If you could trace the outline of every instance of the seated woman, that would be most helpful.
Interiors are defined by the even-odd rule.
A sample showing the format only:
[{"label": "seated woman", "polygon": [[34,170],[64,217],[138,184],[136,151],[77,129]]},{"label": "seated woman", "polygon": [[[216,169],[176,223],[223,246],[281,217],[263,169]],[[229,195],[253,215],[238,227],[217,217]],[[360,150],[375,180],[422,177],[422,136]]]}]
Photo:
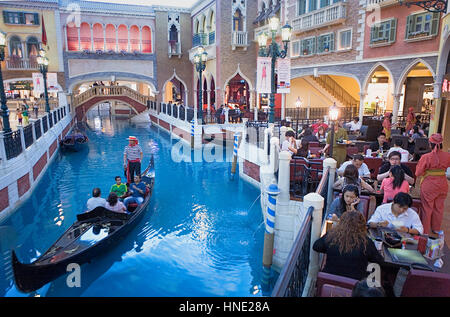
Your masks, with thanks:
[{"label": "seated woman", "polygon": [[324,236],[314,242],[313,249],[315,251],[327,254],[326,263],[323,272],[342,276],[358,280],[361,280],[368,275],[367,269],[368,263],[377,263],[382,264],[383,258],[379,253],[376,248],[373,241],[368,236],[366,222],[362,214],[355,211],[348,211],[343,214],[338,224],[327,232]]},{"label": "seated woman", "polygon": [[315,135],[319,141],[320,142],[325,142],[327,137],[327,134],[324,127],[322,126],[321,125],[318,129],[317,133]]},{"label": "seated woman", "polygon": [[367,191],[372,193],[376,192],[374,188],[372,187],[359,176],[359,172],[357,167],[352,164],[349,164],[345,169],[342,177],[335,182],[334,187],[336,189],[341,189],[345,187],[350,184],[356,185],[359,190],[360,193],[362,188],[363,189]]},{"label": "seated woman", "polygon": [[360,200],[358,187],[354,185],[348,185],[344,187],[342,192],[342,196],[337,198],[331,203],[327,218],[331,216],[331,220],[335,221],[339,221],[339,219],[345,212],[352,211],[358,211],[363,214],[363,205]]},{"label": "seated woman", "polygon": [[111,192],[107,198],[105,208],[116,212],[126,212],[126,208],[124,204],[120,201],[119,202],[118,197],[116,193],[115,192]]},{"label": "seated woman", "polygon": [[285,138],[286,138],[283,142],[281,147],[281,151],[287,151],[292,155],[296,155],[297,153],[297,148],[294,131],[290,130],[288,130],[285,134]]},{"label": "seated woman", "polygon": [[383,203],[387,203],[388,201],[393,199],[397,193],[401,192],[408,193],[409,191],[409,183],[405,179],[405,173],[399,165],[396,165],[390,168],[389,176],[382,181],[380,190],[384,195],[383,199]]}]

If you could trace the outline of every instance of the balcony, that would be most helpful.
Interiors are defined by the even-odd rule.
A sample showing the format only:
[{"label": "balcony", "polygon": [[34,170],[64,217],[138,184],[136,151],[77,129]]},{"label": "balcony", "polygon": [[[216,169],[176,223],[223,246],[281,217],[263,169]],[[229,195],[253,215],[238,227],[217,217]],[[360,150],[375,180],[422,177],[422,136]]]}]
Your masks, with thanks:
[{"label": "balcony", "polygon": [[379,7],[383,7],[392,5],[399,4],[398,0],[367,0],[366,6],[366,10],[368,11],[372,11],[374,7],[379,6]]},{"label": "balcony", "polygon": [[292,21],[293,33],[299,33],[304,32],[310,30],[344,22],[346,18],[346,7],[347,3],[343,2],[339,2],[332,5],[299,16]]},{"label": "balcony", "polygon": [[182,54],[181,49],[181,43],[173,41],[169,41],[168,44],[168,54],[170,59],[174,54],[180,58]]},{"label": "balcony", "polygon": [[33,57],[29,59],[11,56],[6,60],[7,64],[7,68],[13,70],[23,70],[34,69],[38,69],[38,65],[37,61],[35,57]]},{"label": "balcony", "polygon": [[238,47],[244,47],[245,51],[248,45],[248,32],[244,31],[233,31],[232,36],[232,49],[234,50]]}]

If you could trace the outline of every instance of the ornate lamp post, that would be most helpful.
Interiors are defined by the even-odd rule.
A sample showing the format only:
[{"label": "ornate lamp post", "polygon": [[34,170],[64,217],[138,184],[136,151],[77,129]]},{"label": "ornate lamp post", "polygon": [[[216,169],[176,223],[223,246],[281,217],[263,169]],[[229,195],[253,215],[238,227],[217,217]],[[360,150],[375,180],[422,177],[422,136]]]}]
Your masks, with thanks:
[{"label": "ornate lamp post", "polygon": [[12,132],[11,131],[9,120],[9,110],[7,106],[6,95],[5,96],[4,86],[1,67],[1,62],[4,61],[5,54],[6,38],[6,33],[0,31],[0,91],[1,109],[3,125],[3,131],[6,133]]},{"label": "ornate lamp post", "polygon": [[47,76],[49,60],[46,56],[46,53],[44,49],[40,49],[39,54],[37,58],[37,62],[39,66],[39,69],[43,76],[44,84],[45,107],[45,112],[49,113],[50,109],[48,97],[47,82]]},{"label": "ornate lamp post", "polygon": [[330,149],[329,156],[332,157],[333,155],[333,148],[335,133],[335,125],[338,119],[339,113],[338,107],[337,107],[335,101],[332,106],[329,109],[329,119],[331,122],[331,136]]},{"label": "ornate lamp post", "polygon": [[202,72],[205,70],[206,66],[207,57],[207,53],[202,46],[197,47],[197,52],[194,56],[194,63],[196,67],[196,70],[199,74],[198,100],[199,110],[199,118],[200,124],[202,124],[203,118],[203,110],[202,81]]},{"label": "ornate lamp post", "polygon": [[282,37],[282,41],[284,45],[283,50],[280,50],[280,46],[275,41],[277,32],[279,27],[279,18],[274,15],[269,20],[270,29],[272,34],[272,39],[271,44],[267,47],[267,42],[268,36],[264,33],[258,34],[259,51],[259,55],[265,57],[271,57],[272,61],[271,66],[271,88],[269,118],[269,123],[273,123],[275,118],[274,114],[275,102],[276,85],[275,78],[275,66],[277,58],[285,58],[287,54],[288,42],[289,44],[292,32],[292,28],[287,24],[281,28]]},{"label": "ornate lamp post", "polygon": [[375,116],[378,116],[378,112],[380,112],[378,110],[380,99],[377,95],[375,99],[376,105],[375,103],[376,108],[375,112]]}]

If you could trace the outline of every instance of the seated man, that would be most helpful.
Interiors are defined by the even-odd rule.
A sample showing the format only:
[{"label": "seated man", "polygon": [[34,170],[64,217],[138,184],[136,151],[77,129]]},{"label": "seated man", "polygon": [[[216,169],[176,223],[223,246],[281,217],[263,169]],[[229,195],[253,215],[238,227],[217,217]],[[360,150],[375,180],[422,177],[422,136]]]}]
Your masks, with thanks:
[{"label": "seated man", "polygon": [[411,185],[415,184],[414,183],[414,176],[410,168],[406,165],[402,163],[401,162],[401,154],[396,151],[392,151],[388,156],[388,161],[384,162],[381,166],[378,173],[377,178],[378,181],[381,182],[387,177],[389,177],[389,173],[391,169],[391,167],[396,165],[400,165],[405,173],[405,180]]},{"label": "seated man", "polygon": [[131,203],[143,204],[145,193],[146,191],[146,187],[145,183],[141,182],[141,180],[140,176],[136,175],[134,178],[134,183],[130,184],[129,190],[132,196],[125,198],[124,203],[125,206],[128,210],[128,205]]},{"label": "seated man", "polygon": [[87,211],[90,211],[96,208],[97,207],[102,206],[100,207],[105,207],[106,203],[106,201],[105,199],[100,197],[101,193],[100,189],[98,188],[94,188],[92,194],[93,197],[89,198],[87,202]]},{"label": "seated man", "polygon": [[124,199],[128,190],[126,184],[125,184],[121,182],[121,178],[120,176],[116,176],[115,178],[116,184],[113,184],[110,190],[110,193],[115,193],[119,199]]},{"label": "seated man", "polygon": [[368,167],[364,162],[364,156],[360,154],[355,154],[352,160],[344,162],[337,171],[337,172],[339,176],[343,176],[345,169],[348,165],[353,164],[358,170],[360,178],[361,177],[366,177],[370,178],[371,173]]},{"label": "seated man", "polygon": [[414,210],[410,208],[412,204],[412,199],[410,195],[402,192],[394,196],[393,202],[381,205],[377,208],[369,220],[368,223],[371,228],[384,227],[388,227],[403,232],[411,234],[423,234],[423,226],[418,215]]},{"label": "seated man", "polygon": [[381,152],[388,151],[389,149],[389,145],[386,139],[386,134],[382,132],[377,138],[378,139],[370,144],[370,148],[372,152],[380,153]]},{"label": "seated man", "polygon": [[409,152],[408,150],[402,148],[403,142],[401,139],[395,139],[394,143],[394,147],[391,147],[388,152],[388,157],[391,152],[396,151],[400,153],[401,155],[401,162],[403,163],[408,162],[410,157],[412,157]]},{"label": "seated man", "polygon": [[359,121],[359,117],[354,117],[353,121],[347,123],[347,127],[349,127],[351,133],[354,134],[358,134],[360,129],[361,129],[362,124]]}]

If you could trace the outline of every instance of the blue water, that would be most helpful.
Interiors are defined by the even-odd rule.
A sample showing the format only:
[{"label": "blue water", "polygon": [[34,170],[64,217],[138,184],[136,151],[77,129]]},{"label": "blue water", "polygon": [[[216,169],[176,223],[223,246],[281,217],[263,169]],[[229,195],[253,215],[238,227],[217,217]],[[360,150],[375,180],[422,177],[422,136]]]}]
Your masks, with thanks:
[{"label": "blue water", "polygon": [[[257,189],[237,178],[230,179],[231,162],[200,163],[174,162],[171,157],[171,147],[179,141],[170,138],[169,133],[147,124],[132,124],[126,121],[97,118],[88,120],[92,131],[87,132],[91,142],[83,151],[71,153],[63,153],[59,151],[32,195],[13,215],[0,225],[0,296],[118,296],[270,296],[271,286],[263,283],[262,257],[264,228]],[[123,150],[129,135],[137,136],[145,153],[143,167],[148,163],[151,153],[155,156],[156,182],[151,202],[143,219],[127,236],[108,252],[100,255],[81,267],[81,287],[68,288],[66,281],[67,276],[62,276],[31,294],[23,294],[15,287],[11,272],[9,256],[11,249],[15,249],[20,260],[25,263],[33,262],[76,220],[76,214],[82,212],[94,186],[100,187],[105,198],[116,175],[123,176]]]}]

